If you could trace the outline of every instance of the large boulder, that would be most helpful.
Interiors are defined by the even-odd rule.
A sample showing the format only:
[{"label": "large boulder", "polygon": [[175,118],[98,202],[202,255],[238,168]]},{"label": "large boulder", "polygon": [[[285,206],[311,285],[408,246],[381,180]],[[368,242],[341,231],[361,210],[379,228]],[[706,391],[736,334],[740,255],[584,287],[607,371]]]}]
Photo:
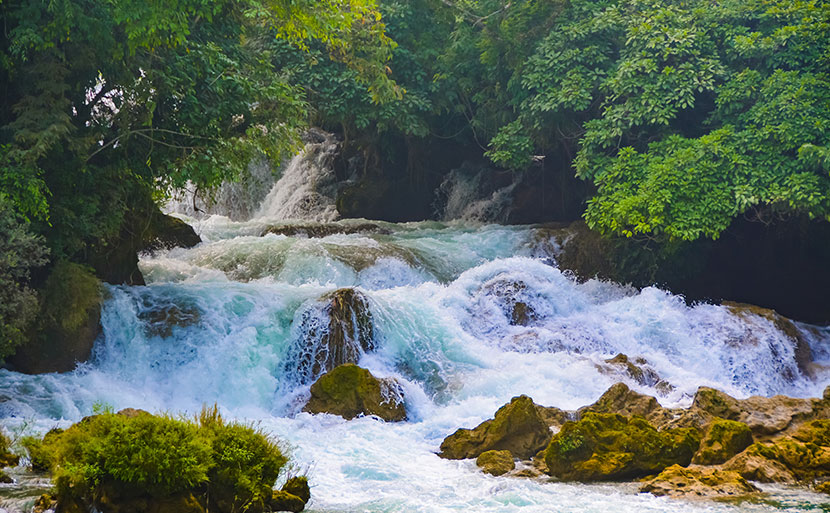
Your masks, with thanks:
[{"label": "large boulder", "polygon": [[459,459],[474,458],[489,450],[506,450],[519,459],[529,459],[546,446],[552,435],[550,428],[550,414],[545,411],[546,409],[535,404],[530,397],[523,395],[514,398],[496,412],[494,419],[485,421],[473,429],[459,429],[442,441],[440,456],[449,459]]},{"label": "large boulder", "polygon": [[326,294],[314,305],[303,313],[299,330],[303,337],[298,343],[296,360],[291,360],[287,365],[298,368],[301,378],[307,382],[316,378],[340,365],[348,363],[357,363],[363,354],[374,349],[374,326],[367,296],[353,288],[342,288]]},{"label": "large boulder", "polygon": [[693,463],[705,465],[711,465],[720,464],[725,462],[741,452],[753,443],[752,431],[745,423],[724,419],[716,419],[710,423],[700,445],[700,448],[693,458]]},{"label": "large boulder", "polygon": [[192,226],[178,218],[155,211],[151,217],[146,229],[142,234],[142,241],[140,250],[147,251],[151,251],[176,247],[190,248],[202,242],[200,237],[196,233]]},{"label": "large boulder", "polygon": [[343,364],[320,377],[311,387],[311,397],[303,410],[312,413],[329,413],[350,419],[363,415],[374,415],[386,421],[401,421],[407,419],[402,390],[398,382],[393,379],[378,379],[367,370],[352,364]]},{"label": "large boulder", "polygon": [[830,399],[808,399],[794,398],[781,395],[770,397],[753,396],[743,400],[735,399],[721,391],[706,387],[700,387],[695,395],[691,409],[716,417],[742,422],[748,425],[756,437],[761,438],[791,432],[803,423],[812,419],[830,417]]},{"label": "large boulder", "polygon": [[102,300],[102,294],[100,282],[87,267],[73,263],[62,261],[54,266],[41,293],[41,305],[39,317],[29,340],[17,349],[16,354],[8,359],[9,366],[17,371],[29,374],[38,374],[54,372],[67,372],[73,370],[79,362],[85,362],[90,357],[94,343],[101,331],[100,321]]},{"label": "large boulder", "polygon": [[515,469],[515,463],[512,455],[509,451],[503,450],[499,451],[495,450],[491,450],[483,453],[477,457],[476,464],[484,472],[495,476],[499,476],[507,473]]},{"label": "large boulder", "polygon": [[679,465],[672,465],[662,471],[659,475],[643,484],[640,488],[640,492],[647,492],[659,496],[684,497],[718,497],[741,496],[761,491],[735,471],[725,471],[714,468],[707,468],[695,467],[685,468]]},{"label": "large boulder", "polygon": [[781,437],[769,442],[756,442],[743,452],[725,463],[722,468],[737,471],[746,478],[766,482],[783,482],[808,481],[830,475],[830,419],[818,419],[803,424],[790,436]]},{"label": "large boulder", "polygon": [[638,416],[626,417],[621,415],[586,412],[579,421],[566,423],[558,433],[554,435],[545,451],[544,457],[550,474],[564,480],[589,481],[626,479],[635,478],[657,473],[674,464],[688,465],[700,444],[700,432],[693,428],[679,428],[659,431],[643,418]]},{"label": "large boulder", "polygon": [[609,388],[595,403],[577,410],[577,419],[588,412],[606,414],[617,414],[625,416],[637,415],[643,417],[650,423],[659,429],[667,427],[701,427],[709,418],[701,418],[692,411],[663,408],[655,398],[632,390],[625,383],[616,383]]}]

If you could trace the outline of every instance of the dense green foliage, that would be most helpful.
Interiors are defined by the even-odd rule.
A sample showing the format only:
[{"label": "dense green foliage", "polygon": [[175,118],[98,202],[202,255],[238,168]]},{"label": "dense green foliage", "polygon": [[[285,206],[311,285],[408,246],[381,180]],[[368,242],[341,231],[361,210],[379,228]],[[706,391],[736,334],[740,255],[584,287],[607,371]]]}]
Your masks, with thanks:
[{"label": "dense green foliage", "polygon": [[36,293],[27,285],[31,269],[44,264],[47,251],[43,244],[42,239],[30,233],[25,224],[15,213],[10,202],[0,193],[0,361],[12,353],[17,346],[24,341],[26,332],[38,311],[38,302]]},{"label": "dense green foliage", "polygon": [[22,442],[29,452],[33,468],[51,470],[59,501],[76,500],[87,505],[107,494],[125,497],[147,496],[161,498],[183,493],[191,493],[198,497],[206,497],[209,504],[219,511],[261,511],[270,500],[273,486],[288,460],[275,442],[262,432],[249,426],[225,422],[214,408],[204,410],[195,421],[165,416],[156,416],[140,411],[127,414],[104,413],[88,417],[64,431],[56,430],[49,433],[40,441],[30,438]]}]

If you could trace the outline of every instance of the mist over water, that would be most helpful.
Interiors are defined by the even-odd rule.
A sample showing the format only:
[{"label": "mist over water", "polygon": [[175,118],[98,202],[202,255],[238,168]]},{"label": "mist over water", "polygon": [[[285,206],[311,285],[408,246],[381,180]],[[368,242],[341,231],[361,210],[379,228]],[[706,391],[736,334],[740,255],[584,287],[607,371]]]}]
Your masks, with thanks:
[{"label": "mist over water", "polygon": [[[194,414],[205,404],[218,404],[224,415],[256,423],[283,440],[293,455],[297,471],[308,473],[313,487],[310,510],[318,512],[568,512],[809,511],[823,499],[804,490],[771,488],[778,505],[673,501],[637,493],[633,484],[582,485],[486,476],[470,461],[444,461],[435,454],[444,437],[458,428],[475,426],[516,395],[527,394],[540,404],[572,410],[595,401],[611,384],[622,380],[635,390],[654,395],[666,406],[688,406],[697,387],[706,384],[738,397],[781,394],[803,397],[819,396],[830,381],[830,329],[799,325],[812,348],[815,375],[808,377],[797,361],[795,343],[767,319],[752,315],[736,316],[726,307],[704,304],[687,306],[682,298],[652,287],[640,291],[596,280],[580,283],[558,269],[543,247],[556,247],[531,227],[432,222],[401,224],[374,223],[374,228],[344,235],[365,221],[341,221],[323,237],[265,234],[270,226],[292,226],[291,215],[314,203],[298,188],[293,199],[276,185],[252,220],[236,221],[217,215],[197,219],[186,217],[205,241],[192,249],[175,249],[142,256],[140,265],[147,287],[107,286],[102,329],[92,360],[71,373],[27,376],[0,369],[0,416],[8,426],[40,431],[79,420],[99,405]],[[403,384],[409,421],[387,424],[371,417],[346,421],[336,416],[302,413],[311,380],[295,363],[320,339],[308,336],[309,327],[325,325],[319,311],[320,297],[340,287],[356,287],[367,297],[373,321],[373,351],[363,352],[360,363],[378,377],[393,376]],[[639,383],[603,363],[618,353],[643,358],[650,370],[673,386],[668,389]],[[322,201],[305,212],[303,226],[317,226],[308,219],[330,220],[328,203]],[[280,181],[308,175],[303,160],[290,164]],[[515,304],[524,304],[525,318],[515,319]]]}]

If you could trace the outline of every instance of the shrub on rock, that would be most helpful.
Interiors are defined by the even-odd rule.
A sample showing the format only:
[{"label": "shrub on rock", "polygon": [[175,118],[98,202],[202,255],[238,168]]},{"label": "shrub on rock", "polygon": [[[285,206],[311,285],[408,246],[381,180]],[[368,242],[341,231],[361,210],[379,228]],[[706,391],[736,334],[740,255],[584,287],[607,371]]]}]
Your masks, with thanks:
[{"label": "shrub on rock", "polygon": [[699,446],[701,434],[694,428],[682,428],[659,431],[641,417],[626,417],[615,414],[600,414],[588,412],[577,422],[567,422],[552,439],[545,452],[545,461],[551,474],[565,480],[590,481],[635,478],[656,473],[673,464],[688,465]]},{"label": "shrub on rock", "polygon": [[201,513],[205,511],[260,513],[269,510],[272,499],[273,485],[287,460],[277,443],[260,431],[249,426],[225,422],[215,408],[206,410],[194,421],[166,416],[155,416],[137,409],[123,414],[104,413],[85,418],[64,431],[51,431],[40,444],[28,443],[30,454],[37,454],[37,461],[51,470],[59,509],[63,511],[85,511],[93,508],[110,513]]},{"label": "shrub on rock", "polygon": [[406,412],[401,387],[395,379],[378,379],[367,370],[350,363],[341,365],[320,377],[310,388],[311,397],[303,410],[312,413],[329,413],[351,419],[361,415],[374,415],[386,421],[401,421],[406,419]]}]

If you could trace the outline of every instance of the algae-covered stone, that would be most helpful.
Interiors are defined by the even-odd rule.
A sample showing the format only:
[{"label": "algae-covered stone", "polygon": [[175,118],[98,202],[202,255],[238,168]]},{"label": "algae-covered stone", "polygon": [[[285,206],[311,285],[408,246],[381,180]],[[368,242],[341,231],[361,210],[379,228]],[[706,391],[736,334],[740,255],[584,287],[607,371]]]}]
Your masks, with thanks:
[{"label": "algae-covered stone", "polygon": [[830,481],[826,481],[815,485],[814,490],[820,493],[830,494]]},{"label": "algae-covered stone", "polygon": [[722,464],[752,444],[753,440],[751,431],[747,425],[741,422],[723,419],[715,419],[709,426],[700,444],[700,448],[693,458],[693,463],[705,465]]},{"label": "algae-covered stone", "polygon": [[311,494],[307,477],[303,476],[289,478],[281,489],[281,490],[296,496],[303,500],[306,504],[310,500]]},{"label": "algae-covered stone", "polygon": [[312,413],[331,413],[349,419],[362,415],[374,415],[386,421],[401,421],[406,419],[406,414],[401,387],[395,379],[376,379],[369,371],[352,364],[343,364],[320,377],[311,387],[311,397],[303,410]]},{"label": "algae-covered stone", "polygon": [[15,481],[9,476],[4,471],[0,470],[0,483],[7,484],[13,483]]},{"label": "algae-covered stone", "polygon": [[529,396],[522,395],[514,398],[496,412],[494,419],[486,421],[473,429],[459,429],[442,442],[440,456],[449,459],[457,459],[474,458],[489,450],[508,450],[517,458],[528,459],[544,448],[552,435],[544,414]]},{"label": "algae-covered stone", "polygon": [[515,465],[512,454],[506,450],[492,450],[482,453],[476,460],[476,464],[484,472],[496,476],[502,475],[514,469]]},{"label": "algae-covered stone", "polygon": [[278,512],[287,512],[298,513],[304,510],[306,503],[300,497],[282,490],[274,490],[270,503],[271,511]]},{"label": "algae-covered stone", "polygon": [[807,481],[830,474],[830,447],[823,446],[810,442],[803,442],[791,437],[783,437],[770,442],[755,442],[742,453],[724,464],[722,468],[736,471],[746,478],[764,482],[784,482]]},{"label": "algae-covered stone", "polygon": [[657,476],[641,486],[640,491],[660,496],[687,497],[708,497],[741,496],[760,491],[735,471],[725,471],[714,468],[703,468],[699,467],[685,468],[679,465],[672,465],[664,470]]},{"label": "algae-covered stone", "polygon": [[700,441],[700,433],[694,428],[682,428],[659,431],[641,417],[625,417],[621,415],[586,412],[580,421],[566,423],[552,439],[545,452],[545,461],[551,474],[564,480],[590,481],[634,478],[656,473],[673,464],[687,465],[698,448]]}]

